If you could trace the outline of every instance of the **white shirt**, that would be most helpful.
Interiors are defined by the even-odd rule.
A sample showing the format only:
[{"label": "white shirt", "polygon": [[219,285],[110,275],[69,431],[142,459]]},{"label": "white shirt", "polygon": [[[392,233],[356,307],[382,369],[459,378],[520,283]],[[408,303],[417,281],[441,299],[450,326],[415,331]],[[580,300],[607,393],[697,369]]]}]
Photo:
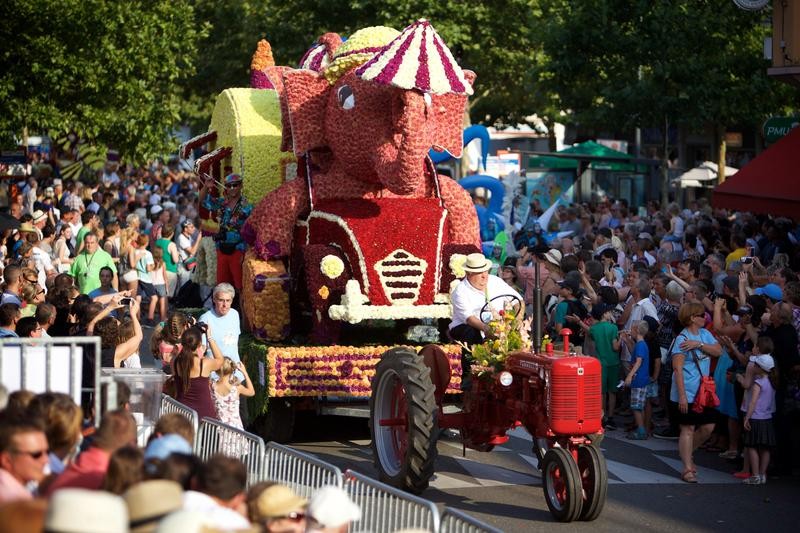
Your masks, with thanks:
[{"label": "white shirt", "polygon": [[32,255],[38,274],[38,283],[42,289],[46,290],[46,285],[47,273],[54,271],[54,268],[49,254],[37,246],[34,246],[32,250]]},{"label": "white shirt", "polygon": [[192,246],[192,242],[191,238],[186,236],[185,234],[181,233],[178,237],[177,242],[180,258],[182,261],[187,259],[190,257],[189,250]]},{"label": "white shirt", "polygon": [[[456,287],[451,294],[451,303],[453,307],[453,314],[450,329],[466,323],[468,316],[477,316],[486,303],[496,297],[506,295],[511,295],[523,300],[520,294],[499,277],[489,274],[486,292],[476,289],[465,277]],[[492,307],[497,311],[501,310],[504,302],[513,302],[512,298],[499,299],[492,303]]]},{"label": "white shirt", "polygon": [[216,502],[213,498],[203,493],[189,490],[185,492],[183,496],[183,510],[202,513],[212,519],[214,527],[223,531],[246,529],[250,529],[250,524],[248,520],[234,510],[224,507]]},{"label": "white shirt", "polygon": [[[646,316],[650,316],[658,320],[659,320],[657,311],[652,301],[648,298],[643,298],[634,304],[624,329],[630,332],[634,323],[640,321]],[[626,361],[631,361],[631,353],[626,344],[622,343],[623,347],[621,351],[621,360]]]}]

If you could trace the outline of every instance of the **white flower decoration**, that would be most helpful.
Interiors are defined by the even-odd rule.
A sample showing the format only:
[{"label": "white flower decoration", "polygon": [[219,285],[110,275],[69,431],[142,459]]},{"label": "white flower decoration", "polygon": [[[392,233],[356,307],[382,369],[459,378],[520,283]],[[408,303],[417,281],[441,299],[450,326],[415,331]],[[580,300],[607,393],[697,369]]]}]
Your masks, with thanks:
[{"label": "white flower decoration", "polygon": [[344,263],[340,258],[334,255],[326,255],[321,261],[320,268],[323,274],[330,279],[337,279],[344,271]]},{"label": "white flower decoration", "polygon": [[466,254],[453,254],[450,258],[449,263],[449,267],[454,276],[459,279],[463,278],[466,274],[464,268],[467,258]]}]

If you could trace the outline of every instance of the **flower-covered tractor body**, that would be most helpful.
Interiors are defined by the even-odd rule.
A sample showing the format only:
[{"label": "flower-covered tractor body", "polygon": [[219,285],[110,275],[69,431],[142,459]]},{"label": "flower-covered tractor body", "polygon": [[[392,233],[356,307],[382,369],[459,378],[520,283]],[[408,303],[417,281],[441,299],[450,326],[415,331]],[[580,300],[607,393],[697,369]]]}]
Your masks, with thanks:
[{"label": "flower-covered tractor body", "polygon": [[[251,261],[284,262],[293,283],[292,307],[307,308],[311,323],[307,338],[314,344],[337,344],[344,323],[355,324],[372,319],[436,319],[449,317],[450,257],[455,253],[463,254],[479,250],[478,218],[468,193],[452,179],[438,175],[427,154],[431,148],[459,155],[462,148],[462,118],[474,75],[460,69],[432,27],[421,20],[400,33],[388,28],[371,28],[354,33],[344,44],[336,34],[325,34],[316,48],[326,49],[327,65],[318,72],[309,69],[267,68],[267,74],[281,101],[284,149],[291,148],[299,159],[299,177],[268,193],[256,206],[242,234],[252,245]],[[303,333],[301,324],[293,322],[280,330],[286,333]],[[257,293],[245,290],[245,297],[258,298]],[[319,57],[320,51],[311,51],[308,58]],[[252,323],[258,323],[259,316],[246,317]],[[277,341],[283,339],[266,336],[264,340]]]}]

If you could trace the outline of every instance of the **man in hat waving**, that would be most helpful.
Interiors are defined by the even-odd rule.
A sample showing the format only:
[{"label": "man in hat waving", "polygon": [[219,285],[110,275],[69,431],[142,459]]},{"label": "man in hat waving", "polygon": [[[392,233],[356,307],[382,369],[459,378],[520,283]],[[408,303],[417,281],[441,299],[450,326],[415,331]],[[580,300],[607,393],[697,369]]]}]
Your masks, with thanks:
[{"label": "man in hat waving", "polygon": [[215,237],[217,253],[217,283],[231,283],[239,292],[242,288],[242,267],[246,245],[241,236],[241,229],[252,210],[252,206],[242,196],[243,179],[239,174],[230,174],[224,178],[224,196],[220,198],[214,198],[208,194],[209,189],[216,186],[216,181],[210,178],[206,181],[201,189],[199,198],[202,205],[210,211],[219,211],[220,229]]},{"label": "man in hat waving", "polygon": [[[464,269],[467,275],[456,287],[451,294],[451,301],[453,308],[453,315],[449,332],[452,339],[470,344],[477,344],[483,342],[483,338],[489,331],[489,327],[481,318],[481,311],[487,302],[491,302],[491,307],[495,312],[503,309],[505,302],[513,303],[515,296],[522,305],[522,298],[517,291],[500,278],[488,273],[493,263],[480,253],[468,254]],[[505,299],[491,300],[501,296],[509,296]],[[523,307],[520,312],[525,312]]]}]

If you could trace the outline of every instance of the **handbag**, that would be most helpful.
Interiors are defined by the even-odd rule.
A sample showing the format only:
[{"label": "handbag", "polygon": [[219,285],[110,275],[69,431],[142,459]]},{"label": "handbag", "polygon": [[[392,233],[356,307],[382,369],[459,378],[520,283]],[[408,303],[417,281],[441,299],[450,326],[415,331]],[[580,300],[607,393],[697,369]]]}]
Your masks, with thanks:
[{"label": "handbag", "polygon": [[692,350],[692,356],[695,364],[701,377],[700,383],[692,406],[692,410],[698,413],[702,413],[705,408],[717,408],[720,404],[720,400],[716,392],[716,384],[712,376],[703,374],[694,350]]}]

